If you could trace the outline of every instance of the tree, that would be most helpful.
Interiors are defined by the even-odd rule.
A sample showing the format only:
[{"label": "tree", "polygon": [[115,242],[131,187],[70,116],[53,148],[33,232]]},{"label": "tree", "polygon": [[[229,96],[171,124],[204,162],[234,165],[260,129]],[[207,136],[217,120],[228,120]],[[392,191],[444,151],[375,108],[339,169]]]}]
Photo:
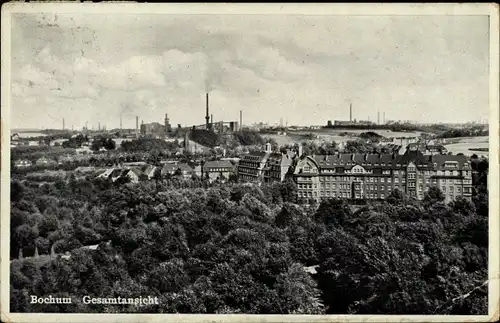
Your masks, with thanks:
[{"label": "tree", "polygon": [[116,144],[115,141],[110,138],[109,138],[105,141],[104,145],[103,145],[106,150],[114,150],[116,148]]},{"label": "tree", "polygon": [[16,202],[20,201],[24,194],[24,188],[22,184],[18,181],[17,180],[13,180],[12,182],[11,180],[11,200],[12,202]]},{"label": "tree", "polygon": [[434,204],[438,202],[442,202],[446,199],[442,191],[436,186],[431,186],[424,194],[424,202],[430,204]]}]

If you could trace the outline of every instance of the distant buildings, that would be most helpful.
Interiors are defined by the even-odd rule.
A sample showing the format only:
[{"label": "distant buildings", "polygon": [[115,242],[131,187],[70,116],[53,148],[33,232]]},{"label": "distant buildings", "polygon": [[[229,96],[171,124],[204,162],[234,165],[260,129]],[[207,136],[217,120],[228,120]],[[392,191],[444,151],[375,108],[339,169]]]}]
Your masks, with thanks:
[{"label": "distant buildings", "polygon": [[35,162],[37,166],[43,165],[45,166],[58,164],[54,160],[46,158],[47,157],[42,157],[38,159],[37,158],[36,162]]},{"label": "distant buildings", "polygon": [[187,164],[185,163],[165,163],[162,168],[161,171],[161,175],[164,176],[172,176],[177,175],[181,176],[186,179],[191,178],[193,174],[193,168]]},{"label": "distant buildings", "polygon": [[[140,129],[136,129],[136,132],[139,132],[138,135],[150,137],[157,139],[164,139],[172,134],[172,129],[168,115],[169,114],[165,114],[164,123],[162,124],[155,122],[145,124],[141,122]],[[136,127],[138,127],[138,117],[136,117]]]},{"label": "distant buildings", "polygon": [[448,150],[442,145],[427,145],[426,148],[426,152],[432,155],[441,154],[447,154],[448,152]]},{"label": "distant buildings", "polygon": [[15,167],[19,168],[30,167],[32,166],[32,162],[28,160],[17,160],[14,164]]},{"label": "distant buildings", "polygon": [[448,202],[457,196],[472,197],[472,175],[470,163],[465,156],[438,155],[424,155],[418,149],[410,148],[403,155],[395,154],[339,154],[327,156],[305,156],[298,161],[293,176],[298,188],[297,199],[307,203],[329,198],[360,199],[385,199],[394,189],[398,189],[412,197],[422,199],[426,190],[433,186],[439,187],[445,195],[445,201]]},{"label": "distant buildings", "polygon": [[[364,120],[356,121],[358,120],[351,121],[347,121],[335,120],[334,122],[334,126],[338,127],[347,126],[371,126],[375,125],[375,123],[370,121],[362,121]],[[331,127],[331,123],[330,121],[330,125]]]}]

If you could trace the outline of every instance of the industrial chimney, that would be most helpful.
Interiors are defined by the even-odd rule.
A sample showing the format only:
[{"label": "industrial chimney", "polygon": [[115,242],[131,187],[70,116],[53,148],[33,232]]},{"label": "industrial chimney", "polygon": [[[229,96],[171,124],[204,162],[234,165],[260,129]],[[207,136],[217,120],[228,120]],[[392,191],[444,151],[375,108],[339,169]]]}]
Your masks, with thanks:
[{"label": "industrial chimney", "polygon": [[352,103],[350,103],[350,122],[352,122]]},{"label": "industrial chimney", "polygon": [[242,127],[242,110],[240,110],[240,121],[239,119],[240,123],[239,122],[240,125],[240,130]]},{"label": "industrial chimney", "polygon": [[138,127],[139,129],[139,119],[137,115],[136,117],[136,138],[140,137],[139,136]]},{"label": "industrial chimney", "polygon": [[205,116],[206,122],[206,128],[209,129],[210,129],[210,125],[209,108],[209,93],[206,93],[206,118]]},{"label": "industrial chimney", "polygon": [[65,120],[63,117],[63,125],[62,130],[65,130]]}]

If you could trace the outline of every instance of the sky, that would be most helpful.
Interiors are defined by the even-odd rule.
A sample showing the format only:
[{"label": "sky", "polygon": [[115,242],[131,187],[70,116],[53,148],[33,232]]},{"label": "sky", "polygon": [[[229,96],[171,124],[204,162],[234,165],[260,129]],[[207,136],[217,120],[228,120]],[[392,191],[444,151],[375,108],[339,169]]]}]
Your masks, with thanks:
[{"label": "sky", "polygon": [[353,105],[353,119],[377,121],[377,110],[389,120],[412,120],[420,122],[465,122],[488,118],[489,21],[487,16],[333,16],[267,15],[79,14],[12,14],[11,128],[61,128],[63,117],[67,128],[79,129],[87,123],[90,128],[105,125],[108,129],[120,126],[121,115],[124,128],[135,128],[135,116],[145,123],[163,121],[166,112],[174,126],[205,123],[205,93],[210,92],[210,111],[215,121],[239,121],[239,111],[243,110],[243,123],[266,122],[277,123],[281,118],[290,125],[324,125],[329,120],[349,120],[349,103]]}]

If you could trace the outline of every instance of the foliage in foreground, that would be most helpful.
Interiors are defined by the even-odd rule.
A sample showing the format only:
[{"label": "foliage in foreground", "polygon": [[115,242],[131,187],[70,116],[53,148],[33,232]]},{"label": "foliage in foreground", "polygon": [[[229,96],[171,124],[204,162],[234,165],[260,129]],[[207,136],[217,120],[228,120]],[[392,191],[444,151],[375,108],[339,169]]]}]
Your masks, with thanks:
[{"label": "foliage in foreground", "polygon": [[[486,314],[487,308],[487,264],[488,223],[484,176],[478,175],[475,179],[476,188],[473,203],[460,198],[447,205],[443,203],[439,190],[431,190],[424,201],[413,200],[396,191],[384,202],[354,208],[340,200],[325,201],[317,207],[303,207],[293,203],[294,184],[288,183],[258,187],[243,185],[228,187],[173,189],[159,183],[124,184],[118,189],[109,183],[72,180],[34,188],[18,182],[12,182],[11,255],[16,257],[22,247],[24,256],[32,256],[36,250],[42,255],[48,254],[52,246],[56,253],[71,252],[71,258],[42,262],[37,258],[11,261],[11,312],[121,312],[307,314],[336,313],[369,314]],[[98,297],[120,297],[158,296],[160,304],[144,307],[87,305],[80,302],[83,295]],[[29,303],[29,295],[73,297],[73,305],[42,305]],[[316,266],[317,274],[312,276],[303,269],[307,266]],[[92,251],[80,247],[100,243],[98,250]]]}]

